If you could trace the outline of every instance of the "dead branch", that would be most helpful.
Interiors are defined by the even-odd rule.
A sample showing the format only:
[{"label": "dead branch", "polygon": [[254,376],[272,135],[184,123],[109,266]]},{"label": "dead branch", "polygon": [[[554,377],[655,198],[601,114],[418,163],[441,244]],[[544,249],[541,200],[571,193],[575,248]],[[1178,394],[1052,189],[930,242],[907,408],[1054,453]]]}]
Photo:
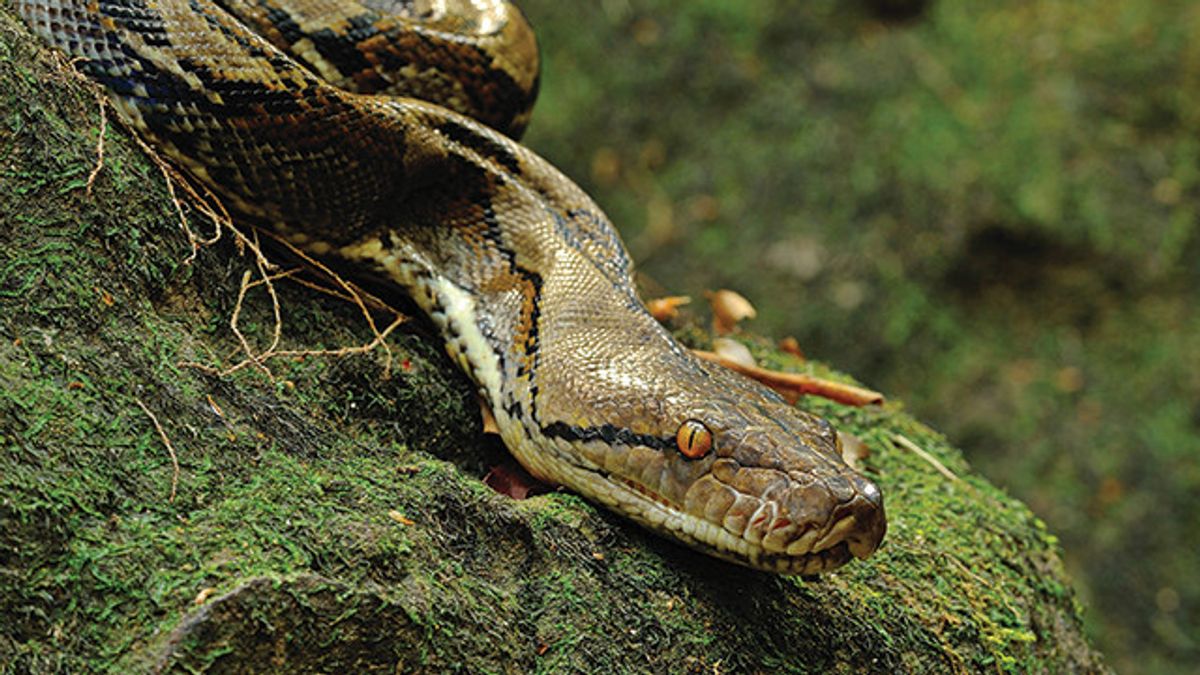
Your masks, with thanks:
[{"label": "dead branch", "polygon": [[169,438],[157,418],[141,400],[134,398],[135,402],[146,414],[150,419],[167,449],[172,463],[173,471],[169,498],[168,502],[173,503],[177,494],[177,489],[180,472],[180,468],[176,452]]}]

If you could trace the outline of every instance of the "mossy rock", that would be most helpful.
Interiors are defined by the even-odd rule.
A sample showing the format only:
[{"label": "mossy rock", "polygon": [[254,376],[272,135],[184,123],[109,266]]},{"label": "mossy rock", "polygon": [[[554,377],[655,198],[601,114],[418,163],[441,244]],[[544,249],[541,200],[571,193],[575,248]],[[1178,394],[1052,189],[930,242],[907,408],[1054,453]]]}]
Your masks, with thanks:
[{"label": "mossy rock", "polygon": [[[886,544],[874,558],[815,579],[777,577],[725,564],[660,539],[568,493],[553,493],[517,502],[494,492],[479,479],[504,451],[481,431],[471,390],[420,319],[391,334],[391,369],[384,354],[275,360],[273,381],[251,367],[224,378],[183,363],[229,364],[239,351],[229,323],[243,273],[257,268],[228,237],[193,254],[161,173],[122,129],[107,126],[102,167],[88,193],[102,118],[95,91],[33,39],[7,6],[0,10],[0,527],[0,660],[5,672],[176,671],[690,671],[718,672],[1103,671],[1102,661],[1082,635],[1079,611],[1052,536],[1025,507],[975,475],[941,436],[905,415],[898,403],[859,410],[816,399],[803,402],[867,443],[867,469],[885,490],[891,522]],[[278,284],[286,349],[316,349],[368,343],[372,336],[356,307],[283,281]],[[274,307],[260,286],[248,294],[239,325],[260,346],[271,340]],[[908,438],[956,475],[952,479],[894,439]],[[759,356],[779,367],[826,370],[760,349]],[[172,442],[169,452],[149,413]]]}]

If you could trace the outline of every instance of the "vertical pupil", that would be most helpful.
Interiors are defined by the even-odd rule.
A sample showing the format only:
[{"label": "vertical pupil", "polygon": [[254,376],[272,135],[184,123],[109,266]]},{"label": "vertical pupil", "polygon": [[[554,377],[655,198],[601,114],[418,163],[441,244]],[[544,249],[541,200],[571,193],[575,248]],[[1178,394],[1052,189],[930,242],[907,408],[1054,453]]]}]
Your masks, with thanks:
[{"label": "vertical pupil", "polygon": [[710,430],[704,423],[694,419],[684,420],[677,431],[676,442],[678,450],[687,457],[691,459],[697,459],[707,454],[712,446],[712,438]]}]

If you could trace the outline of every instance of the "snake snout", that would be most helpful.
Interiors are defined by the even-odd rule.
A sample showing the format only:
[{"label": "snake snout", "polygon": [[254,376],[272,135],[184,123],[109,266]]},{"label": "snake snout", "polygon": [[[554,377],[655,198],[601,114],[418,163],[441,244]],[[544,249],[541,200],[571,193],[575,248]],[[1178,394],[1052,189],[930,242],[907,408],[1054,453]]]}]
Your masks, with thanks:
[{"label": "snake snout", "polygon": [[868,558],[879,548],[886,531],[886,519],[881,491],[872,481],[856,474],[827,477],[791,494],[786,511],[801,524],[785,548],[788,556],[834,555],[840,558],[836,564],[845,563],[851,556],[861,559]]},{"label": "snake snout", "polygon": [[856,492],[847,505],[849,513],[849,517],[853,517],[855,525],[845,539],[850,551],[856,558],[865,559],[871,556],[881,545],[887,528],[882,492],[873,482],[863,476],[854,476],[853,481]]}]

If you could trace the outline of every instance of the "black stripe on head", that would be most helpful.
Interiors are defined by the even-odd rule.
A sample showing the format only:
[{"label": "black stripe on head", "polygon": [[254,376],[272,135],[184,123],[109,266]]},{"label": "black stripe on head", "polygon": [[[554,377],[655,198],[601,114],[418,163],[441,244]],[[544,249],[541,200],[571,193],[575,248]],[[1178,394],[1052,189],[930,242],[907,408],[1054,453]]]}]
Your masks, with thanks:
[{"label": "black stripe on head", "polygon": [[572,442],[579,441],[583,442],[601,440],[611,445],[621,445],[629,447],[638,446],[643,446],[662,451],[667,450],[675,446],[674,438],[668,439],[661,438],[648,434],[640,434],[628,429],[615,426],[607,423],[599,426],[585,427],[570,425],[563,422],[555,422],[541,428],[543,433],[546,437],[560,438]]}]

